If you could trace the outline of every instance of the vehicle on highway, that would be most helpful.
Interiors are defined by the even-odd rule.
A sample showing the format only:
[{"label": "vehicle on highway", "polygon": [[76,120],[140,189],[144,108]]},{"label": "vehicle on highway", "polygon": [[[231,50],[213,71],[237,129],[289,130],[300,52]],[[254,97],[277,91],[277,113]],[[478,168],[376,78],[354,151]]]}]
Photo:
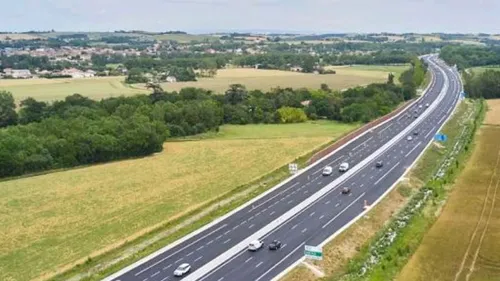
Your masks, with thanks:
[{"label": "vehicle on highway", "polygon": [[425,103],[427,104],[424,106],[429,107],[429,103]]},{"label": "vehicle on highway", "polygon": [[269,250],[277,250],[281,248],[282,247],[282,243],[279,241],[277,240],[275,240],[271,242],[268,247],[269,247]]},{"label": "vehicle on highway", "polygon": [[352,190],[348,187],[343,187],[342,191],[340,192],[343,194],[349,194],[351,191]]},{"label": "vehicle on highway", "polygon": [[383,166],[383,162],[381,161],[377,161],[375,165],[377,168],[381,168]]},{"label": "vehicle on highway", "polygon": [[248,249],[250,251],[256,251],[260,249],[264,245],[263,241],[259,240],[255,240],[253,241],[249,244]]},{"label": "vehicle on highway", "polygon": [[407,139],[409,141],[411,141],[413,139],[412,136],[408,136]]},{"label": "vehicle on highway", "polygon": [[339,171],[342,172],[346,172],[349,168],[349,164],[347,162],[343,162],[339,167]]},{"label": "vehicle on highway", "polygon": [[422,105],[420,103],[419,108],[422,108]]},{"label": "vehicle on highway", "polygon": [[413,135],[417,135],[420,133],[416,130],[414,130],[413,133]]},{"label": "vehicle on highway", "polygon": [[418,116],[416,113],[414,116],[415,119],[419,117]]},{"label": "vehicle on highway", "polygon": [[181,277],[185,275],[189,272],[191,268],[190,264],[186,263],[180,264],[174,272],[174,276]]},{"label": "vehicle on highway", "polygon": [[322,174],[324,176],[328,176],[332,174],[333,170],[334,169],[330,166],[325,166],[327,167],[324,167]]}]

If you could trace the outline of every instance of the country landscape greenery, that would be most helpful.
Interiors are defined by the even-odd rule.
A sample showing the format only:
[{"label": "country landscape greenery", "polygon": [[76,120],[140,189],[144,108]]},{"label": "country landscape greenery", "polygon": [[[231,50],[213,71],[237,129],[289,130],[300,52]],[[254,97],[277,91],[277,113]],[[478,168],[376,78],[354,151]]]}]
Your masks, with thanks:
[{"label": "country landscape greenery", "polygon": [[[451,65],[456,64],[463,74],[467,97],[476,98],[500,98],[500,72],[494,70],[500,63],[500,49],[493,35],[436,34],[294,35],[272,34],[255,39],[252,34],[192,35],[177,31],[159,33],[136,31],[117,31],[104,33],[30,32],[26,34],[4,34],[0,36],[0,72],[7,68],[56,71],[71,68],[97,71],[96,76],[115,76],[86,79],[73,79],[59,75],[40,75],[41,79],[14,80],[10,77],[0,80],[0,187],[0,227],[6,230],[0,241],[5,246],[0,258],[0,279],[15,280],[82,278],[79,273],[103,266],[107,271],[90,273],[89,280],[98,280],[111,271],[101,263],[117,257],[134,241],[139,243],[161,230],[181,229],[138,254],[134,252],[113,267],[124,266],[208,222],[256,195],[288,176],[287,164],[292,161],[301,163],[314,152],[363,124],[386,114],[417,96],[417,90],[427,83],[426,67],[416,56],[440,51],[440,57]],[[93,54],[86,61],[78,55],[58,62],[47,57],[21,54],[7,55],[1,51],[14,48],[33,50],[47,48],[105,48],[115,51],[133,51],[131,55],[107,53]],[[196,221],[192,215],[237,193],[242,192],[241,198]],[[334,266],[345,267],[353,272],[369,249],[365,244],[352,251],[361,253],[353,260],[337,259]],[[399,262],[384,262],[383,266],[397,273],[411,253],[392,249],[389,256]],[[388,195],[401,209],[422,186],[415,185],[411,191],[401,187],[397,196]],[[382,219],[376,218],[368,233],[377,233],[393,215],[394,209],[386,208]],[[229,73],[248,79],[265,72],[268,79],[242,80],[229,79],[217,82]],[[454,136],[459,130],[454,119],[453,128],[444,129]],[[307,274],[300,271],[298,280],[314,280]],[[440,150],[424,161],[435,162]],[[177,226],[187,218],[192,219],[183,229]],[[368,241],[370,237],[362,231],[357,233]],[[420,241],[411,240],[413,252]],[[308,79],[307,84],[296,84],[298,79]],[[364,75],[364,79],[346,81],[353,77]],[[176,83],[167,82],[167,77],[176,77]],[[328,276],[326,280],[337,280],[335,276]],[[352,73],[343,77],[344,70]]]}]

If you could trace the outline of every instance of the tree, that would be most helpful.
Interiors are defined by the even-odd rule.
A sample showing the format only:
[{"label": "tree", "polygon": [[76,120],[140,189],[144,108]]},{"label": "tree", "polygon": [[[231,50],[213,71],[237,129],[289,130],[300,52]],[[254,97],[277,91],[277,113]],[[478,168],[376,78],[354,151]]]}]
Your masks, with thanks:
[{"label": "tree", "polygon": [[15,111],[16,107],[14,100],[14,99],[11,93],[6,91],[0,91],[0,127],[4,127],[17,124],[18,118],[18,116],[16,110]]},{"label": "tree", "polygon": [[388,79],[387,83],[390,84],[394,84],[394,80],[395,76],[393,73],[389,73],[388,75]]},{"label": "tree", "polygon": [[279,118],[280,123],[299,123],[307,121],[307,117],[303,109],[299,108],[287,107],[283,107],[279,109],[278,109],[277,113]]},{"label": "tree", "polygon": [[244,85],[238,84],[232,84],[225,94],[225,100],[229,103],[235,105],[243,102],[247,100],[248,98],[248,93]]},{"label": "tree", "polygon": [[43,102],[39,102],[30,97],[20,102],[21,108],[19,112],[19,122],[22,124],[26,124],[34,122],[40,122],[44,117],[47,113],[47,107],[48,109],[47,103]]}]

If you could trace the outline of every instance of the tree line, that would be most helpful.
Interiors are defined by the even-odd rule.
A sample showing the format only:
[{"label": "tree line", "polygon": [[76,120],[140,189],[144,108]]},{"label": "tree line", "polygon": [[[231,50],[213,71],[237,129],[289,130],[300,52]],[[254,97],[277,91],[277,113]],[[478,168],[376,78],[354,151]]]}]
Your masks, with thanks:
[{"label": "tree line", "polygon": [[500,47],[496,46],[484,47],[478,46],[456,45],[449,45],[441,49],[440,56],[446,62],[451,65],[457,65],[459,69],[463,70],[464,69],[476,66],[499,65],[500,63]]},{"label": "tree line", "polygon": [[166,92],[155,86],[152,94],[127,97],[114,97],[95,101],[78,94],[71,95],[62,100],[49,103],[30,98],[21,101],[18,111],[12,94],[7,92],[0,92],[0,131],[0,177],[13,176],[48,170],[143,156],[161,151],[163,143],[168,138],[192,135],[210,131],[218,131],[219,126],[226,124],[271,123],[288,123],[303,122],[309,119],[325,119],[343,122],[367,122],[389,112],[402,102],[414,97],[421,75],[424,70],[420,61],[415,60],[413,67],[402,76],[400,85],[394,83],[394,75],[389,75],[387,83],[371,84],[365,87],[356,87],[343,92],[333,91],[324,83],[318,90],[278,88],[265,92],[258,90],[249,91],[241,84],[231,85],[224,94],[216,94],[209,90],[197,88],[185,88],[178,92]]},{"label": "tree line", "polygon": [[464,90],[468,97],[474,98],[495,99],[500,98],[500,71],[492,70],[487,70],[479,74],[472,72],[465,72],[463,76],[465,80]]}]

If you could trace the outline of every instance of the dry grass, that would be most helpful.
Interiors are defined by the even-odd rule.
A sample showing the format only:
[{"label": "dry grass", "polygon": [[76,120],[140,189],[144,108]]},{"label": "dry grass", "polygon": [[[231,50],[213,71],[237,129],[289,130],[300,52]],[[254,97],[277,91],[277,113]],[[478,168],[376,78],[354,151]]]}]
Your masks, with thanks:
[{"label": "dry grass", "polygon": [[484,120],[484,123],[490,125],[500,125],[500,99],[496,99],[492,100],[488,100],[487,103],[488,108],[488,112]]},{"label": "dry grass", "polygon": [[0,35],[0,41],[4,41],[10,38],[10,40],[30,40],[43,38],[41,37],[29,34],[13,34],[3,33],[1,34]]},{"label": "dry grass", "polygon": [[[364,69],[359,67],[339,67],[336,75],[318,75],[275,70],[245,69],[239,68],[219,70],[216,78],[203,78],[196,82],[163,83],[162,86],[165,90],[171,91],[175,90],[177,91],[185,87],[200,87],[209,89],[219,93],[223,93],[228,89],[229,85],[238,83],[244,85],[249,89],[257,89],[265,91],[275,87],[310,88],[319,88],[322,83],[328,84],[330,88],[339,90],[349,88],[354,86],[367,84],[375,82],[383,82],[387,80],[387,74],[392,71]],[[396,67],[396,68],[404,70],[406,66]]]},{"label": "dry grass", "polygon": [[[335,123],[320,122],[320,124],[301,124],[293,130],[294,125],[283,126],[287,132],[306,131],[308,126],[315,132],[306,137],[281,132],[278,126],[255,125],[251,128],[234,126],[222,130],[222,137],[197,141],[175,142],[165,143],[163,152],[153,156],[140,159],[123,161],[3,182],[0,183],[0,228],[3,232],[0,236],[0,280],[18,281],[30,280],[86,257],[108,247],[119,244],[139,233],[184,214],[206,202],[216,198],[243,184],[247,183],[344,133],[353,128],[348,126],[340,127]],[[261,136],[257,139],[249,139],[248,134]],[[259,126],[265,133],[257,133]]]},{"label": "dry grass", "polygon": [[[361,219],[325,246],[323,248],[324,261],[313,263],[323,270],[327,276],[338,276],[344,273],[347,262],[357,254],[359,249],[368,241],[372,238],[374,234],[379,230],[389,221],[393,214],[402,208],[409,199],[401,195],[397,188],[385,198],[366,216]],[[302,265],[300,265],[284,277],[281,281],[312,281],[318,279],[309,269]],[[398,188],[405,187],[416,191],[416,187],[412,184],[400,184]]]},{"label": "dry grass", "polygon": [[[449,199],[439,218],[425,236],[417,251],[402,271],[397,279],[402,281],[439,280],[452,280],[456,281],[469,280],[499,280],[500,272],[500,246],[498,242],[500,238],[500,193],[499,189],[500,179],[500,141],[500,127],[483,125],[478,132],[475,148],[469,162],[455,183]],[[498,124],[500,117],[498,113],[498,101],[487,101],[490,108],[485,120],[486,123]]]},{"label": "dry grass", "polygon": [[50,101],[63,99],[67,96],[76,93],[96,99],[122,95],[131,95],[141,93],[148,93],[150,92],[142,89],[136,89],[129,87],[123,83],[125,77],[105,77],[103,78],[79,79],[39,79],[17,80],[0,80],[0,90],[10,91],[18,102],[28,97],[32,97],[38,100],[45,101]]},{"label": "dry grass", "polygon": [[[401,73],[408,66],[367,66],[337,67],[337,75],[319,75],[299,73],[287,71],[236,68],[219,70],[216,78],[203,78],[198,81],[192,82],[162,83],[162,87],[168,91],[178,91],[185,87],[196,87],[209,89],[221,94],[227,90],[231,84],[239,83],[245,85],[249,90],[258,89],[265,91],[278,87],[286,87],[299,88],[304,87],[318,89],[322,83],[326,83],[333,89],[343,89],[359,85],[386,81],[389,72]],[[96,99],[122,95],[132,95],[140,93],[149,93],[144,86],[139,84],[131,87],[123,83],[125,77],[106,77],[102,78],[82,79],[39,79],[17,80],[0,80],[0,90],[11,91],[17,101],[30,97],[43,101],[50,101],[62,99],[69,95],[77,93]]]}]

